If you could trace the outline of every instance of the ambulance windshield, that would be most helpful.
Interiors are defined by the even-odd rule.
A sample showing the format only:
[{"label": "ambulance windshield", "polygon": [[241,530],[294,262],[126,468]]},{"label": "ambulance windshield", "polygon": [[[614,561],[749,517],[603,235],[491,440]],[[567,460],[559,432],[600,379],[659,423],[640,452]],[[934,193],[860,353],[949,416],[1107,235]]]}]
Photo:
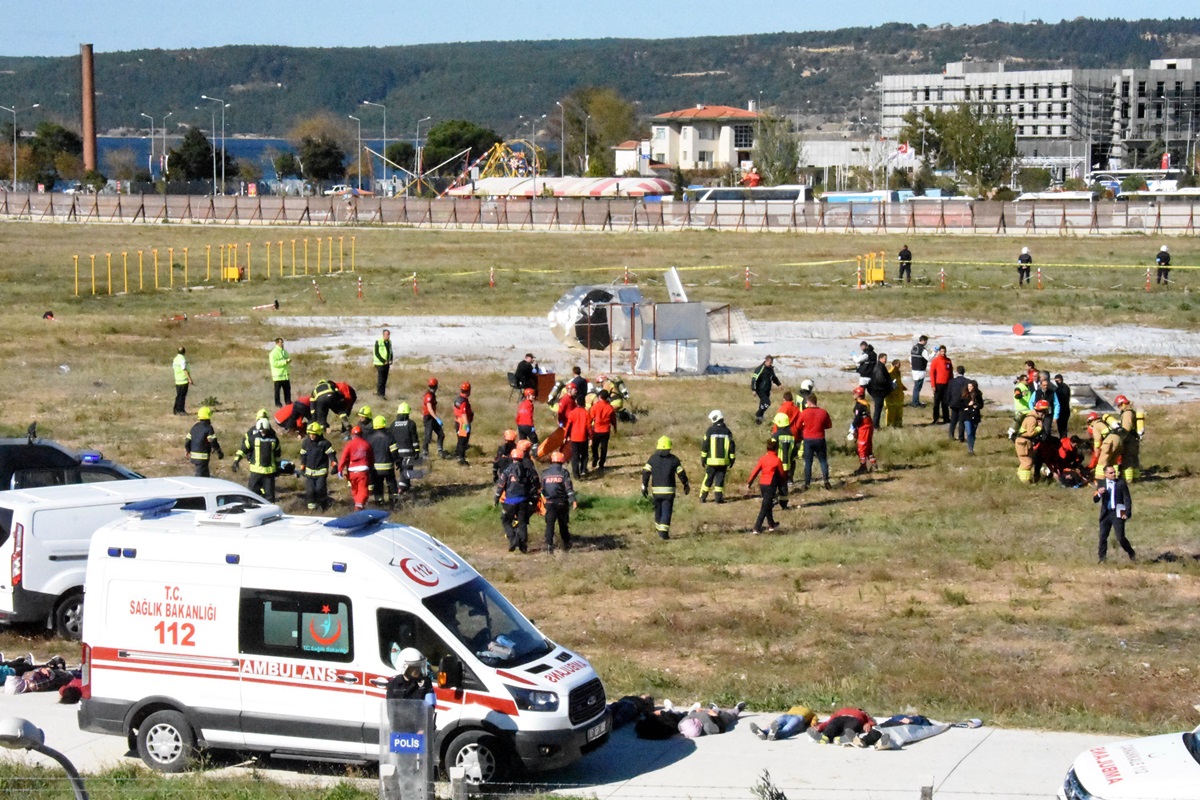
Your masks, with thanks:
[{"label": "ambulance windshield", "polygon": [[423,601],[425,606],[449,631],[483,662],[491,666],[522,664],[546,656],[554,648],[491,584],[481,577]]}]

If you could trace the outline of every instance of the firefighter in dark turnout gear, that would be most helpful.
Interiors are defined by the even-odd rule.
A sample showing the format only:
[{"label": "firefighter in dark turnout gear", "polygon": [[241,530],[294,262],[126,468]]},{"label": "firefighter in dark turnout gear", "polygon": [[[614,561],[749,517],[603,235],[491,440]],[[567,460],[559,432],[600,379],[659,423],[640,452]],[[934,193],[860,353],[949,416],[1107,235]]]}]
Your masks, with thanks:
[{"label": "firefighter in dark turnout gear", "polygon": [[551,455],[551,465],[541,475],[541,490],[545,505],[545,529],[544,550],[549,553],[554,551],[554,530],[557,523],[562,542],[562,549],[568,552],[571,548],[571,537],[569,529],[570,509],[578,507],[570,474],[564,467],[565,455],[559,450]]},{"label": "firefighter in dark turnout gear", "polygon": [[198,409],[197,420],[185,438],[185,457],[189,458],[193,466],[195,477],[210,477],[210,455],[215,452],[219,460],[223,459],[224,455],[211,422],[212,416],[212,409],[208,406],[203,406]]},{"label": "firefighter in dark turnout gear", "polygon": [[504,432],[502,440],[496,452],[493,462],[493,474],[492,479],[494,483],[498,481],[500,476],[511,462],[511,456],[516,447],[518,434],[516,430],[509,429]]},{"label": "firefighter in dark turnout gear", "polygon": [[661,539],[665,540],[669,539],[670,526],[676,492],[676,475],[682,483],[685,495],[690,493],[690,485],[685,471],[679,459],[671,453],[672,443],[669,437],[663,436],[658,439],[656,450],[643,467],[642,480],[642,497],[653,495],[655,530]]},{"label": "firefighter in dark turnout gear", "polygon": [[302,441],[299,453],[299,474],[305,478],[305,483],[307,506],[308,510],[327,509],[329,505],[328,486],[328,477],[331,470],[336,473],[336,462],[337,454],[331,443],[323,437],[324,427],[320,423],[312,422],[307,427],[307,436]]},{"label": "firefighter in dark turnout gear", "polygon": [[700,501],[706,503],[710,491],[715,494],[717,504],[724,503],[724,489],[727,472],[736,459],[736,447],[733,435],[724,420],[722,412],[714,409],[709,415],[711,425],[706,432],[701,447],[702,467],[705,471],[700,493]]},{"label": "firefighter in dark turnout gear", "polygon": [[371,433],[365,437],[370,445],[373,457],[372,492],[375,503],[381,506],[384,502],[385,486],[390,503],[394,506],[398,498],[398,487],[395,473],[398,449],[383,415],[373,417]]},{"label": "firefighter in dark turnout gear", "polygon": [[254,425],[245,435],[241,446],[235,455],[232,465],[233,472],[238,472],[240,460],[246,458],[249,464],[249,473],[248,488],[273,503],[275,502],[275,480],[278,473],[281,457],[281,443],[271,427],[264,409]]},{"label": "firefighter in dark turnout gear", "polygon": [[773,368],[773,357],[768,355],[752,375],[752,390],[757,396],[759,404],[755,417],[756,424],[762,424],[765,412],[771,405],[770,397],[772,384],[776,386],[782,386]]},{"label": "firefighter in dark turnout gear", "polygon": [[396,464],[398,493],[402,495],[411,488],[411,472],[421,455],[420,435],[416,424],[410,417],[411,409],[407,402],[402,402],[398,405],[396,417],[392,424],[391,434],[396,446]]},{"label": "firefighter in dark turnout gear", "polygon": [[501,521],[509,547],[509,553],[519,549],[523,553],[527,552],[528,536],[528,523],[531,507],[531,502],[536,501],[539,489],[535,471],[529,472],[521,465],[528,453],[523,449],[513,449],[510,463],[501,474],[495,486],[494,502],[497,506],[503,503]]}]

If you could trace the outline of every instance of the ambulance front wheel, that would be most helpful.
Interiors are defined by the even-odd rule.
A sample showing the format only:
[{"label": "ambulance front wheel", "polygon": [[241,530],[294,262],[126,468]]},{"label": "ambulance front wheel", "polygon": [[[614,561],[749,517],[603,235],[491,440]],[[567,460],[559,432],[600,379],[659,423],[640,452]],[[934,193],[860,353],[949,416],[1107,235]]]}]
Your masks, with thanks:
[{"label": "ambulance front wheel", "polygon": [[447,750],[445,762],[447,769],[451,767],[464,767],[467,782],[473,785],[494,784],[502,781],[505,775],[506,754],[501,743],[497,737],[484,731],[467,731],[453,739]]},{"label": "ambulance front wheel", "polygon": [[177,711],[159,711],[147,717],[138,728],[137,753],[152,770],[167,773],[177,773],[189,770],[195,753],[195,736],[185,716]]}]

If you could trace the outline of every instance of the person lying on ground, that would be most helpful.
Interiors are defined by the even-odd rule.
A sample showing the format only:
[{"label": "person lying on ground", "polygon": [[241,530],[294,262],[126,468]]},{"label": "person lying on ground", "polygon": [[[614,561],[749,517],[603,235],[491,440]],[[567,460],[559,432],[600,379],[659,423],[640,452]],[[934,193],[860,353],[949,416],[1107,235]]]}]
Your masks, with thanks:
[{"label": "person lying on ground", "polygon": [[735,726],[740,714],[746,707],[746,702],[739,702],[731,709],[721,709],[714,703],[708,709],[691,711],[678,724],[678,731],[688,738],[695,738],[706,735],[715,735],[726,732]]},{"label": "person lying on ground", "polygon": [[614,701],[609,704],[613,730],[638,721],[648,714],[653,714],[655,707],[653,696],[646,694],[635,696],[626,696]]},{"label": "person lying on ground", "polygon": [[816,721],[816,714],[806,706],[798,705],[791,707],[788,712],[774,719],[765,731],[753,722],[749,723],[749,729],[761,740],[771,741],[787,739],[805,731]]}]

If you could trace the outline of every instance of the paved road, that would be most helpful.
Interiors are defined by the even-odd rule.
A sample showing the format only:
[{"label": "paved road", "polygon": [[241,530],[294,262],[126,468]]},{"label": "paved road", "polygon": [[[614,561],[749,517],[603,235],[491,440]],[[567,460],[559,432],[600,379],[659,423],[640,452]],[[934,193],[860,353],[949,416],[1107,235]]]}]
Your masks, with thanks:
[{"label": "paved road", "polygon": [[[721,736],[651,742],[637,740],[629,728],[616,732],[607,746],[567,769],[541,777],[561,793],[611,800],[693,798],[745,800],[764,768],[791,800],[832,797],[835,793],[864,800],[917,800],[922,786],[932,786],[937,800],[1023,800],[1053,797],[1073,757],[1090,746],[1112,740],[1112,736],[995,729],[955,729],[900,751],[882,752],[815,744],[806,738],[777,742],[761,742],[748,731],[747,721],[765,725],[772,715],[748,713],[735,730]],[[0,694],[0,717],[22,716],[44,729],[48,745],[65,753],[85,774],[123,763],[141,763],[127,753],[124,739],[78,731],[75,707],[58,705],[56,693],[11,696]],[[267,760],[265,774],[289,782],[328,783],[329,767]],[[46,762],[40,755],[0,750],[0,758]],[[227,769],[234,772],[247,768],[231,760]]]}]

